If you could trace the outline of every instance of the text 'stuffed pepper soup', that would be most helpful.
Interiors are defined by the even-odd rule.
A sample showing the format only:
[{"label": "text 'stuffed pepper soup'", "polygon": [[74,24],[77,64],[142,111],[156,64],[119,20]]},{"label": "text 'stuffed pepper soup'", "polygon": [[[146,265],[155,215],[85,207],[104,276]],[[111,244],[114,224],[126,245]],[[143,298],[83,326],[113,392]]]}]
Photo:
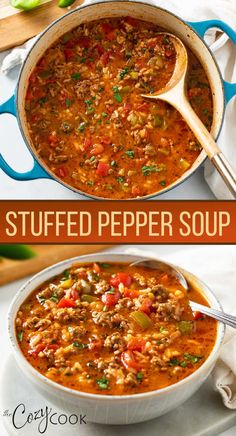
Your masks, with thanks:
[{"label": "text 'stuffed pepper soup'", "polygon": [[25,357],[34,368],[50,379],[64,386],[77,390],[91,393],[113,395],[134,394],[159,389],[173,384],[188,376],[201,366],[212,351],[216,338],[217,322],[197,312],[193,313],[189,305],[189,299],[207,305],[203,296],[193,287],[186,293],[172,277],[143,267],[131,267],[127,264],[104,263],[96,264],[89,263],[76,265],[51,281],[44,284],[30,295],[20,308],[16,318],[16,331],[19,345]]},{"label": "text 'stuffed pepper soup'", "polygon": [[[120,199],[137,198],[158,192],[177,180],[190,168],[199,155],[201,148],[185,122],[177,111],[167,103],[146,101],[140,94],[145,93],[153,93],[164,86],[169,80],[173,72],[176,56],[174,48],[167,36],[158,34],[162,29],[150,23],[127,17],[123,18],[105,19],[83,24],[63,36],[45,52],[30,76],[25,105],[28,128],[32,143],[39,157],[54,174],[65,183],[87,194],[105,198]],[[191,105],[209,130],[212,122],[212,96],[208,80],[203,68],[189,49],[189,68],[187,88]]]}]

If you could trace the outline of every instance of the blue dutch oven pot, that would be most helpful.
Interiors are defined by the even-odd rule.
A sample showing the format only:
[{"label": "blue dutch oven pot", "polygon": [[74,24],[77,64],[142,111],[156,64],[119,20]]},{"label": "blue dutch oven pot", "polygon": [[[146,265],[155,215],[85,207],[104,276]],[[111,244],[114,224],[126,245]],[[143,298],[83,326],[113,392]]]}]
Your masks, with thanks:
[{"label": "blue dutch oven pot", "polygon": [[[211,132],[214,138],[217,139],[222,126],[226,104],[236,95],[236,84],[232,84],[223,80],[220,71],[213,55],[203,39],[206,31],[211,28],[217,28],[225,32],[236,45],[236,32],[227,24],[219,20],[210,20],[198,22],[186,22],[172,13],[162,8],[146,3],[135,0],[125,1],[119,0],[117,1],[96,1],[91,4],[85,4],[68,13],[51,24],[44,32],[40,34],[27,56],[22,66],[14,95],[7,101],[0,106],[0,113],[9,113],[15,116],[26,144],[34,159],[33,167],[29,172],[20,173],[13,170],[7,163],[1,154],[0,157],[0,168],[11,178],[23,181],[48,178],[56,180],[70,189],[80,194],[97,199],[102,198],[87,194],[66,184],[50,171],[37,155],[28,133],[24,109],[24,101],[27,88],[28,79],[37,62],[48,47],[63,34],[85,21],[90,21],[106,17],[131,16],[152,22],[179,36],[185,44],[189,46],[201,62],[207,74],[211,87],[213,99],[213,120]],[[149,198],[166,192],[186,180],[206,159],[206,153],[202,151],[192,167],[187,171],[175,182],[158,192],[141,198]]]}]

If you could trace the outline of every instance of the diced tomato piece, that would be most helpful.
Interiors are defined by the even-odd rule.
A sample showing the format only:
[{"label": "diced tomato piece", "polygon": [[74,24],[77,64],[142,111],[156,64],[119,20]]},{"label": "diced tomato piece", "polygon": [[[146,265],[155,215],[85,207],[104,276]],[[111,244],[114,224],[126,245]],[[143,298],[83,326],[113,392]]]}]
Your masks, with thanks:
[{"label": "diced tomato piece", "polygon": [[34,84],[36,82],[37,78],[36,73],[32,73],[29,78],[29,82],[32,84]]},{"label": "diced tomato piece", "polygon": [[142,58],[138,59],[135,61],[135,66],[141,70],[144,66],[145,68],[145,64]]},{"label": "diced tomato piece", "polygon": [[59,301],[58,306],[60,308],[69,308],[76,307],[76,304],[74,300],[67,298],[63,298]]},{"label": "diced tomato piece", "polygon": [[167,283],[169,279],[169,278],[167,274],[164,274],[161,278],[161,282],[163,283]]},{"label": "diced tomato piece", "polygon": [[114,30],[113,26],[109,23],[103,23],[101,24],[102,30],[105,34],[107,34]]},{"label": "diced tomato piece", "polygon": [[93,272],[97,273],[95,274],[100,274],[101,270],[100,266],[96,263],[94,263],[93,266]]},{"label": "diced tomato piece", "polygon": [[73,59],[75,55],[75,53],[73,49],[69,48],[65,48],[64,51],[65,58],[67,62]]},{"label": "diced tomato piece", "polygon": [[147,314],[148,315],[150,314],[152,310],[152,306],[153,302],[150,298],[146,297],[143,301],[140,308],[138,309],[141,311]]},{"label": "diced tomato piece", "polygon": [[42,344],[38,344],[34,349],[28,351],[28,353],[36,357],[38,354],[46,348],[46,345],[41,343]]},{"label": "diced tomato piece", "polygon": [[49,344],[47,347],[47,349],[50,349],[56,351],[59,347],[59,345],[57,344]]},{"label": "diced tomato piece", "polygon": [[87,49],[89,48],[91,43],[91,39],[89,37],[85,36],[81,36],[81,37],[77,39],[76,43],[82,47]]},{"label": "diced tomato piece", "polygon": [[64,44],[65,48],[68,49],[66,48],[70,49],[74,47],[76,43],[75,39],[72,38],[70,39],[65,43],[67,44]]},{"label": "diced tomato piece", "polygon": [[133,185],[131,189],[132,195],[136,196],[139,196],[141,193],[141,191],[139,187],[134,185],[134,187]]},{"label": "diced tomato piece", "polygon": [[154,48],[155,47],[157,43],[157,39],[155,38],[156,39],[152,39],[152,40],[148,42],[148,47],[150,48]]},{"label": "diced tomato piece", "polygon": [[109,165],[105,163],[101,162],[100,161],[96,170],[96,174],[103,177],[107,176],[108,174],[109,169]]},{"label": "diced tomato piece", "polygon": [[136,19],[130,16],[127,16],[125,19],[126,22],[134,27],[137,27],[138,23]]},{"label": "diced tomato piece", "polygon": [[201,95],[202,93],[202,89],[200,88],[194,87],[196,88],[193,88],[189,89],[188,94],[189,98],[190,98]]},{"label": "diced tomato piece", "polygon": [[140,295],[139,291],[130,289],[125,289],[123,295],[124,293],[124,297],[131,298],[131,299],[136,298]]},{"label": "diced tomato piece", "polygon": [[104,49],[101,45],[97,45],[96,47],[99,55],[102,55],[104,53]]},{"label": "diced tomato piece", "polygon": [[102,154],[104,150],[104,148],[102,144],[94,144],[94,145],[91,151],[90,152],[91,155],[95,155]]},{"label": "diced tomato piece", "polygon": [[72,289],[70,293],[70,299],[74,301],[78,299],[79,295],[78,291],[76,289]]},{"label": "diced tomato piece", "polygon": [[165,52],[165,56],[168,58],[172,57],[175,53],[173,50],[166,50]]},{"label": "diced tomato piece", "polygon": [[106,136],[103,136],[100,140],[102,144],[106,145],[110,145],[112,141],[110,137]]},{"label": "diced tomato piece", "polygon": [[85,138],[84,143],[84,150],[87,150],[92,144],[92,142],[90,138]]},{"label": "diced tomato piece", "polygon": [[30,89],[28,88],[26,95],[26,100],[29,101],[33,100],[34,98],[34,97]]},{"label": "diced tomato piece", "polygon": [[37,67],[42,68],[44,68],[46,66],[46,62],[45,57],[42,57],[38,62]]},{"label": "diced tomato piece", "polygon": [[48,140],[50,144],[57,144],[59,142],[59,138],[57,137],[56,132],[51,132],[48,137]]},{"label": "diced tomato piece", "polygon": [[114,30],[113,30],[107,34],[106,37],[107,40],[112,41],[116,38],[116,35]]},{"label": "diced tomato piece", "polygon": [[101,57],[101,61],[104,67],[105,66],[106,66],[109,60],[110,56],[110,52],[108,51],[104,53],[103,53]]},{"label": "diced tomato piece", "polygon": [[141,370],[140,369],[140,365],[136,362],[135,357],[135,356],[131,350],[127,350],[127,351],[122,352],[121,357],[122,364],[124,365],[126,369],[130,369],[131,368],[137,371]]},{"label": "diced tomato piece", "polygon": [[68,174],[68,172],[66,168],[62,166],[63,167],[59,167],[56,171],[57,176],[61,178],[65,178]]},{"label": "diced tomato piece", "polygon": [[193,317],[195,321],[196,319],[196,321],[200,319],[204,319],[205,318],[205,314],[204,316],[201,312],[197,311],[195,312],[193,312]]},{"label": "diced tomato piece", "polygon": [[143,352],[146,344],[144,339],[138,338],[134,338],[129,341],[127,346],[128,350],[135,351]]},{"label": "diced tomato piece", "polygon": [[109,291],[103,294],[102,297],[102,301],[108,308],[113,306],[117,303],[121,296],[120,292],[117,290],[115,290],[114,293],[109,293]]},{"label": "diced tomato piece", "polygon": [[97,350],[101,349],[102,345],[102,341],[98,338],[89,338],[89,342],[88,346],[89,350]]},{"label": "diced tomato piece", "polygon": [[115,287],[118,287],[120,283],[122,283],[127,287],[129,287],[130,286],[132,282],[132,278],[128,273],[120,272],[118,273],[117,273],[113,276],[112,276],[110,280],[110,284]]},{"label": "diced tomato piece", "polygon": [[143,103],[137,106],[137,110],[143,111],[147,111],[149,108],[149,104],[146,102]]},{"label": "diced tomato piece", "polygon": [[78,277],[83,279],[87,279],[87,275],[86,271],[81,271],[77,273]]},{"label": "diced tomato piece", "polygon": [[129,103],[125,102],[123,106],[123,110],[126,114],[131,111],[132,107],[133,106]]},{"label": "diced tomato piece", "polygon": [[37,88],[39,89],[35,89],[34,92],[34,96],[36,99],[40,99],[46,97],[46,95],[43,89]]}]

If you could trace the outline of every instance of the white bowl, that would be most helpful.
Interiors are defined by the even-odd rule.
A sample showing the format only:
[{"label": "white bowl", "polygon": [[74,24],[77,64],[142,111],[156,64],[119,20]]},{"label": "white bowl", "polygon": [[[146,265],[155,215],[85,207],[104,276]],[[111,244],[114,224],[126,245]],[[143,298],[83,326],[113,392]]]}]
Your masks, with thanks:
[{"label": "white bowl", "polygon": [[[140,422],[149,420],[164,414],[175,408],[185,401],[198,389],[208,376],[212,370],[217,359],[224,336],[225,328],[223,324],[218,323],[217,330],[217,337],[213,350],[205,362],[193,373],[189,376],[175,384],[165,388],[153,391],[138,394],[118,396],[101,395],[82,392],[70,389],[54,382],[39,373],[25,358],[18,344],[15,329],[15,318],[20,306],[30,294],[33,291],[40,285],[46,281],[60,274],[76,262],[132,262],[142,258],[134,255],[103,253],[105,254],[92,254],[66,260],[56,264],[40,272],[25,283],[15,297],[10,307],[8,315],[8,329],[11,346],[17,362],[20,368],[28,379],[32,381],[36,389],[43,393],[44,397],[55,403],[59,397],[63,402],[66,413],[78,411],[78,412],[86,415],[87,421],[108,424],[127,424]],[[207,286],[197,278],[188,272],[182,270],[186,278],[205,296],[211,307],[221,310],[223,309],[217,299]]]}]

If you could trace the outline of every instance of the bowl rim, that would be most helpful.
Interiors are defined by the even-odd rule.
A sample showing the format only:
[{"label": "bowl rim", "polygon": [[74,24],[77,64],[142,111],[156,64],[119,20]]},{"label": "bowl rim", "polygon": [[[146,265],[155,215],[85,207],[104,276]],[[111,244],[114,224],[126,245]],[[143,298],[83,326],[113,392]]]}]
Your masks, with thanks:
[{"label": "bowl rim", "polygon": [[[83,263],[88,261],[93,262],[98,258],[106,258],[110,261],[116,257],[124,257],[124,262],[128,262],[128,259],[143,259],[144,256],[128,254],[120,252],[101,252],[78,256],[64,260],[44,269],[27,280],[21,287],[16,294],[10,305],[7,316],[8,330],[8,336],[12,350],[17,362],[19,360],[34,377],[39,382],[53,391],[61,391],[68,397],[83,398],[93,400],[105,401],[109,399],[112,401],[148,398],[154,396],[159,396],[164,395],[189,383],[194,382],[194,379],[210,365],[212,364],[217,357],[225,335],[225,325],[221,323],[217,322],[217,330],[215,343],[211,352],[203,364],[191,374],[178,382],[163,388],[135,394],[121,395],[94,394],[69,388],[51,380],[35,369],[28,361],[22,352],[16,337],[15,324],[15,318],[21,304],[17,300],[21,300],[22,294],[25,294],[23,302],[33,291],[28,289],[34,281],[42,278],[41,284],[50,279],[43,279],[45,275],[50,272],[50,278],[56,277],[60,272],[53,275],[53,271],[59,268],[62,272],[65,265],[66,267],[81,262]],[[210,288],[193,274],[177,266],[182,272],[187,275],[187,279],[192,278],[198,285],[199,290],[207,299],[212,308],[212,305],[220,310],[223,310],[220,302]],[[205,289],[209,295],[205,295]],[[160,259],[152,257],[156,260]],[[172,264],[163,260],[167,263]]]},{"label": "bowl rim", "polygon": [[[95,0],[91,3],[87,4],[86,1],[81,5],[58,18],[48,25],[44,31],[39,34],[34,43],[28,52],[26,57],[22,64],[19,74],[15,91],[16,113],[17,123],[24,141],[31,154],[36,161],[52,179],[73,192],[89,199],[105,201],[119,201],[111,198],[103,197],[87,193],[68,184],[51,171],[49,167],[39,157],[33,145],[28,140],[21,122],[19,106],[20,105],[19,96],[19,87],[23,72],[28,60],[29,56],[34,49],[40,39],[52,28],[57,25],[68,16],[78,12],[83,9],[89,8],[101,4],[117,3],[140,4],[156,9],[156,11],[161,10],[177,19],[191,31],[192,31],[205,47],[209,53],[218,73],[223,97],[223,106],[222,115],[219,124],[216,128],[215,140],[217,140],[221,132],[224,120],[226,107],[224,87],[222,74],[214,55],[205,41],[188,22],[169,10],[144,0]],[[120,201],[137,201],[151,199],[164,194],[176,188],[191,177],[202,165],[207,160],[207,156],[204,150],[202,150],[192,166],[180,177],[175,181],[161,190],[140,197],[121,199]],[[199,162],[194,169],[192,168],[194,164],[199,158]]]}]

